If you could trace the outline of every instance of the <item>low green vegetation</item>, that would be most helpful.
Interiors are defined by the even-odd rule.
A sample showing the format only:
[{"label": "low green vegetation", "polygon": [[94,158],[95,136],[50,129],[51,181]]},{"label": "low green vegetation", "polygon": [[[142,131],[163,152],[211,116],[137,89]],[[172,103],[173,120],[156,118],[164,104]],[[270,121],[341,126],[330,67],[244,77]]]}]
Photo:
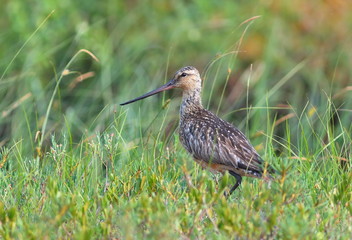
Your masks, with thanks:
[{"label": "low green vegetation", "polygon": [[[352,130],[351,33],[352,21],[350,4],[336,1],[326,1],[318,4],[305,1],[218,1],[107,1],[103,2],[52,0],[26,2],[15,0],[5,2],[1,8],[0,63],[0,239],[350,239],[352,235],[352,175],[351,168]],[[261,180],[244,178],[242,185],[228,200],[223,195],[235,181],[230,175],[216,175],[201,169],[181,146],[177,133],[180,93],[176,90],[123,107],[118,103],[134,98],[166,82],[176,70],[185,65],[193,65],[201,71],[204,80],[203,105],[240,128],[249,138],[262,157],[277,169],[275,180],[269,183]]]}]

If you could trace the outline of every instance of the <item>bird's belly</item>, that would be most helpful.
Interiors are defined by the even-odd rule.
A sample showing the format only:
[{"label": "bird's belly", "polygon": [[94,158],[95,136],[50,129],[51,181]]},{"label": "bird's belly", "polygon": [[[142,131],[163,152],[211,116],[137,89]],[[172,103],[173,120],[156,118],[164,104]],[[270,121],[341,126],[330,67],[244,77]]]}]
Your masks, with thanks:
[{"label": "bird's belly", "polygon": [[223,174],[227,171],[231,171],[241,176],[244,176],[257,178],[261,178],[261,176],[248,172],[242,169],[236,168],[235,167],[221,164],[208,162],[194,158],[195,161],[204,169],[206,169],[210,171],[215,174],[215,173],[219,173],[219,172]]},{"label": "bird's belly", "polygon": [[202,168],[207,169],[214,173],[220,172],[221,173],[225,173],[227,171],[232,170],[234,169],[230,167],[222,164],[212,163],[207,162],[202,160],[196,159],[194,159]]}]

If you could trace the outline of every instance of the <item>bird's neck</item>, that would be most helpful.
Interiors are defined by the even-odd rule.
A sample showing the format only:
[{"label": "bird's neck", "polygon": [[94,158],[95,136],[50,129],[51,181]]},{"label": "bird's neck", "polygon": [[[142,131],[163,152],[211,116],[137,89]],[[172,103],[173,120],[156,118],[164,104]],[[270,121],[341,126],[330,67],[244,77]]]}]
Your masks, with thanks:
[{"label": "bird's neck", "polygon": [[201,90],[200,88],[198,89],[193,89],[192,91],[188,90],[185,90],[183,91],[182,102],[180,109],[180,115],[183,116],[183,115],[195,110],[195,109],[202,108],[203,108],[201,101]]}]

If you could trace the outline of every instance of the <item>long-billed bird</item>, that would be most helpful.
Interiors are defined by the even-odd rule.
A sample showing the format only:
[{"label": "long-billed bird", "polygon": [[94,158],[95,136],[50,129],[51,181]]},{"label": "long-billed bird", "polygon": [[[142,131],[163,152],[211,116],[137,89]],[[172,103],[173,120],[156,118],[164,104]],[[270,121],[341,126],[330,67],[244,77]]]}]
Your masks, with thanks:
[{"label": "long-billed bird", "polygon": [[185,148],[202,167],[223,173],[227,171],[236,178],[236,182],[226,195],[230,195],[241,183],[243,176],[268,179],[272,177],[266,172],[273,173],[272,167],[264,164],[265,163],[247,139],[243,133],[231,124],[221,119],[214,114],[203,107],[201,101],[201,85],[202,81],[199,73],[197,69],[191,66],[187,66],[177,71],[172,79],[166,84],[135,99],[119,104],[125,105],[148,97],[163,91],[175,88],[179,88],[183,90],[182,102],[180,109],[179,136],[181,142]]}]

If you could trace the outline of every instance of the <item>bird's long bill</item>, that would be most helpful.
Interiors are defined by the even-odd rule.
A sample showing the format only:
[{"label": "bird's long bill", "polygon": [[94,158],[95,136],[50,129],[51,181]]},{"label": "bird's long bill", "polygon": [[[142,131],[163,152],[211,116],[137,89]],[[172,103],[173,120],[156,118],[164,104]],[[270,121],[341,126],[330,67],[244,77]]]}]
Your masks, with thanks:
[{"label": "bird's long bill", "polygon": [[160,92],[165,91],[171,89],[175,87],[171,79],[171,81],[158,88],[147,93],[141,96],[126,102],[119,104],[122,105],[126,105],[140,100],[156,94]]}]

